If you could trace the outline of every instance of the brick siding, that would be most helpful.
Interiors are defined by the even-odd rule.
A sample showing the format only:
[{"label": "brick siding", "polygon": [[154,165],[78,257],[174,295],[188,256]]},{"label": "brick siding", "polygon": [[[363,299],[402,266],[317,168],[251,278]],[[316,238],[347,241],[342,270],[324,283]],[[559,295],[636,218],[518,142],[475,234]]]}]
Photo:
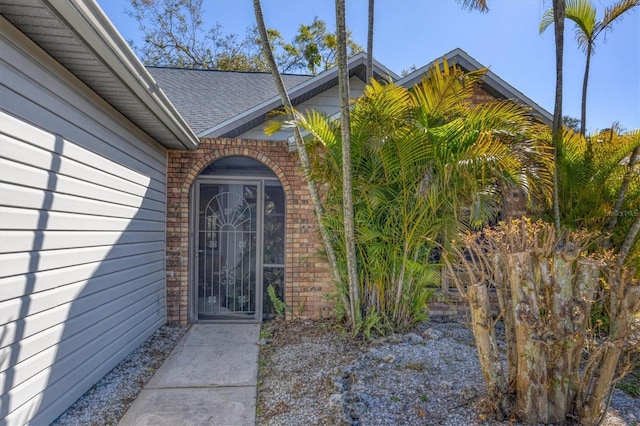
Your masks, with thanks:
[{"label": "brick siding", "polygon": [[191,187],[202,170],[215,160],[232,156],[244,156],[259,161],[272,170],[282,184],[286,198],[285,259],[285,303],[291,307],[291,314],[304,318],[319,318],[330,315],[330,307],[326,302],[324,296],[331,288],[328,269],[325,262],[317,255],[321,248],[316,221],[305,180],[296,153],[289,153],[285,142],[230,139],[202,139],[198,148],[191,151],[170,151],[168,157],[167,224],[167,251],[166,255],[167,277],[167,320],[185,325],[188,321],[189,273],[189,198]]},{"label": "brick siding", "polygon": [[[257,160],[272,170],[282,184],[286,198],[285,291],[285,303],[292,308],[287,315],[304,318],[317,319],[332,315],[331,308],[325,297],[327,293],[333,290],[327,265],[318,255],[321,246],[315,216],[297,154],[289,152],[286,142],[234,139],[202,139],[198,148],[191,151],[170,151],[168,164],[167,213],[167,321],[183,324],[188,322],[189,274],[189,196],[192,185],[201,171],[213,161],[229,156],[244,156]],[[430,305],[432,315],[440,317],[464,317],[468,311],[467,303],[438,295]],[[527,213],[525,195],[515,189],[506,194],[504,218],[508,219],[519,217]],[[495,98],[476,86],[472,100],[474,104],[490,101]]]},{"label": "brick siding", "polygon": [[[429,317],[436,319],[445,319],[450,320],[454,319],[465,322],[471,322],[471,314],[469,302],[463,299],[455,289],[446,294],[439,291],[433,295],[428,305],[429,309],[428,313]],[[492,313],[496,316],[499,312],[499,306],[496,291],[490,291],[489,297]]]}]

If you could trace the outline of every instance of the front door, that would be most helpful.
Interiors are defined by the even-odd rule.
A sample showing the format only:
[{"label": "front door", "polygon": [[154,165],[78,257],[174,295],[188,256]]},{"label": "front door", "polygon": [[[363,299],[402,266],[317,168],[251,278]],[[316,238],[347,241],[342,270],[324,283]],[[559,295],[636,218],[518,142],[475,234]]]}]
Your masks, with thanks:
[{"label": "front door", "polygon": [[261,240],[258,236],[258,230],[262,228],[261,201],[262,181],[207,181],[198,183],[198,217],[196,228],[197,239],[196,246],[197,320],[256,320],[260,319],[261,303],[261,286],[259,286],[258,265]]}]

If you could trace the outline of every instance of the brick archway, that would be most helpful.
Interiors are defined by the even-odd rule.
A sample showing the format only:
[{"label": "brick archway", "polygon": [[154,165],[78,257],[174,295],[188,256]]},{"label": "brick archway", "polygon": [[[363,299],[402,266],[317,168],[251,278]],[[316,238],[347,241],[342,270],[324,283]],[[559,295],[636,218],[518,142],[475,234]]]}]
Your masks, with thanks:
[{"label": "brick archway", "polygon": [[303,175],[296,155],[289,153],[286,142],[228,139],[203,139],[195,151],[170,151],[168,164],[166,259],[167,321],[187,324],[189,300],[189,209],[190,191],[196,179],[204,168],[214,161],[230,156],[244,156],[258,161],[273,171],[282,185],[286,199],[285,254],[285,301],[297,316],[315,318],[323,315],[322,310],[327,309],[323,294],[330,288],[328,271],[325,262],[316,257],[321,245],[317,236],[317,227]]}]

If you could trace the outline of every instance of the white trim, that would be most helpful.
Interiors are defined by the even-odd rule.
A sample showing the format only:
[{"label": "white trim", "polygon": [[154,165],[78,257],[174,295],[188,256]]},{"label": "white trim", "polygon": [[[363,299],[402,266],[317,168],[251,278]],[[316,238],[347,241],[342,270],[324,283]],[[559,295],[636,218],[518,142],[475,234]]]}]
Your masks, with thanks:
[{"label": "white trim", "polygon": [[[198,137],[218,137],[266,113],[282,106],[282,102],[280,96],[278,95],[248,110],[204,131],[198,133]],[[334,79],[337,79],[337,67],[333,67],[290,89],[289,96],[292,100]],[[362,52],[350,58],[348,65],[350,70],[366,62],[366,53]],[[394,81],[400,77],[377,61],[374,60],[374,66],[376,73],[389,75]]]},{"label": "white trim", "polygon": [[[517,101],[531,108],[545,123],[550,125],[553,117],[551,113],[547,111],[538,104],[501,78],[489,69],[483,79],[485,84],[498,92],[506,98]],[[487,68],[460,48],[456,48],[442,56],[451,64],[457,64],[469,70],[478,70]],[[442,60],[440,58],[414,71],[396,82],[396,84],[408,87],[412,87],[420,81],[423,75],[427,73],[433,66],[435,62],[441,64]]]},{"label": "white trim", "polygon": [[53,71],[52,74],[59,82],[70,90],[75,91],[80,96],[85,98],[108,116],[115,120],[151,146],[159,147],[159,142],[146,133],[132,122],[78,78],[74,75],[23,33],[14,26],[2,16],[0,14],[0,37],[4,38],[12,45],[26,56],[32,58],[44,68]]},{"label": "white trim", "polygon": [[45,0],[49,7],[57,13],[67,24],[95,53],[97,58],[109,69],[113,72],[115,77],[124,83],[127,87],[171,132],[184,148],[193,149],[197,147],[199,140],[165,94],[161,90],[131,49],[95,1],[71,0],[63,1]]}]

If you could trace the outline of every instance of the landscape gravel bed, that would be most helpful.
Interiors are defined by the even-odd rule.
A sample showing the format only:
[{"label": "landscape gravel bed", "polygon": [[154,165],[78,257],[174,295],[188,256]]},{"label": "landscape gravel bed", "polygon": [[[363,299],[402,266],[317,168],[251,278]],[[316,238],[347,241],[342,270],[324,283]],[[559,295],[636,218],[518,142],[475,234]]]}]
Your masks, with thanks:
[{"label": "landscape gravel bed", "polygon": [[[403,335],[395,335],[370,342],[356,341],[347,338],[325,323],[303,321],[275,322],[266,325],[267,335],[271,335],[261,348],[257,424],[266,425],[515,425],[514,421],[497,422],[491,415],[491,402],[487,400],[472,333],[465,325],[458,323],[426,323],[415,332]],[[616,389],[612,398],[611,406],[603,425],[608,426],[640,426],[640,400]]]},{"label": "landscape gravel bed", "polygon": [[[487,401],[472,334],[464,324],[431,322],[424,324],[412,333],[391,336],[369,342],[350,338],[329,322],[275,320],[263,325],[260,354],[256,424],[261,425],[471,425],[518,425],[511,421],[497,422],[491,418],[491,402]],[[141,346],[128,356],[55,421],[53,425],[115,425],[186,331],[187,327],[164,325]],[[634,398],[617,389],[613,395],[610,409],[603,426],[640,426],[640,398]]]},{"label": "landscape gravel bed", "polygon": [[93,426],[116,425],[120,419],[162,363],[169,355],[189,327],[174,325],[165,325],[160,328],[138,348],[131,353],[62,414],[52,425],[59,426]]}]

